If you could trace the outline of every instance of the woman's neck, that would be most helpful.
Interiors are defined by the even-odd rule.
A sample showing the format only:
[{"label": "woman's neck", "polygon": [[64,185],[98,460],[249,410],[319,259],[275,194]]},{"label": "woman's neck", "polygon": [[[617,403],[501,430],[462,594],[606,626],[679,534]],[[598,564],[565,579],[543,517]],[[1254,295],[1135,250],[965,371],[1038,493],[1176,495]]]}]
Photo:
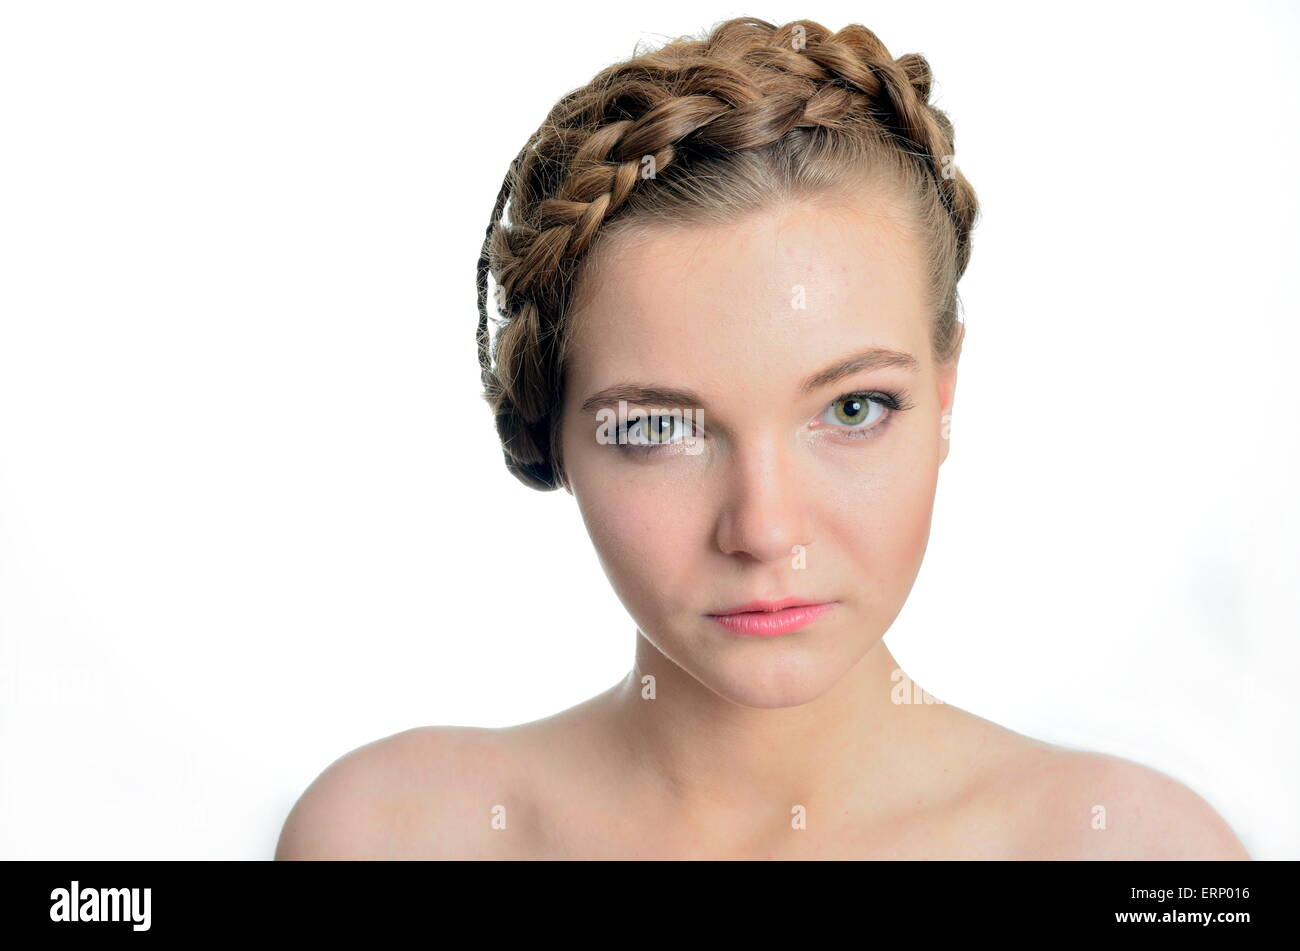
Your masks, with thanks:
[{"label": "woman's neck", "polygon": [[946,796],[965,771],[945,757],[959,755],[953,734],[963,713],[928,698],[903,673],[881,640],[831,688],[809,702],[794,706],[755,708],[727,700],[672,662],[638,632],[635,667],[622,682],[603,696],[604,723],[629,806],[680,823],[685,835],[696,829],[716,839],[733,833],[739,841],[755,826],[797,818],[801,806],[809,820],[849,819],[859,823],[916,807],[919,799]]}]

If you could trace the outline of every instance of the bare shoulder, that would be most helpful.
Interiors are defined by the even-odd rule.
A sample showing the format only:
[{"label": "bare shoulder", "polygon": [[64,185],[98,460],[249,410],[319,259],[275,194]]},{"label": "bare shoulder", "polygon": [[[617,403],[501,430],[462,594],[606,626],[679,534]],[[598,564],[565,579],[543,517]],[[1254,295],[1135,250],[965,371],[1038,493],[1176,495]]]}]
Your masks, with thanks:
[{"label": "bare shoulder", "polygon": [[1112,755],[1044,745],[1020,763],[1020,767],[1008,777],[1024,836],[1018,837],[1028,857],[1048,859],[1137,860],[1231,860],[1251,858],[1226,822],[1206,801],[1187,786],[1158,770]]},{"label": "bare shoulder", "polygon": [[1035,860],[1095,859],[1106,860],[1250,859],[1230,827],[1211,805],[1186,785],[1157,770],[1117,756],[1073,749],[1032,738],[954,707],[941,722],[948,748],[942,760],[958,775],[968,775],[953,808],[944,813],[955,839],[964,843],[961,854],[984,858]]},{"label": "bare shoulder", "polygon": [[299,797],[284,823],[275,854],[276,860],[377,860],[502,858],[512,853],[508,833],[511,807],[517,804],[516,784],[511,780],[510,754],[502,731],[486,728],[424,725],[384,737],[350,751],[329,764]]}]

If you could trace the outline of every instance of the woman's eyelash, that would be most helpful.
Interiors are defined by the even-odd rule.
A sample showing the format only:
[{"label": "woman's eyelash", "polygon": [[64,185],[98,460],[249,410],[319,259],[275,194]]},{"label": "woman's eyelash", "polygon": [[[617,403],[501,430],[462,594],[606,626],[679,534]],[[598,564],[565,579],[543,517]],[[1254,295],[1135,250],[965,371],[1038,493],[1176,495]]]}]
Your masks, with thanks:
[{"label": "woman's eyelash", "polygon": [[912,408],[914,404],[909,402],[907,393],[903,391],[879,390],[873,391],[854,392],[843,394],[831,402],[834,403],[849,399],[870,399],[883,403],[888,408],[894,411],[902,411]]}]

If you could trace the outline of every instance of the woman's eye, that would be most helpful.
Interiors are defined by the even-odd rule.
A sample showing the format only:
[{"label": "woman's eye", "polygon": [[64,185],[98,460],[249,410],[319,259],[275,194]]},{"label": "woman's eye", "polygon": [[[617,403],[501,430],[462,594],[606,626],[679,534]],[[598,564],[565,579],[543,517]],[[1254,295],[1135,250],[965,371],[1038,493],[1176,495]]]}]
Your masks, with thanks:
[{"label": "woman's eye", "polygon": [[652,447],[673,442],[688,434],[691,429],[690,421],[684,416],[662,415],[637,416],[628,420],[626,430],[627,444],[635,446]]},{"label": "woman's eye", "polygon": [[857,393],[844,395],[834,400],[821,417],[833,428],[856,430],[874,430],[878,422],[895,404],[889,394]]}]

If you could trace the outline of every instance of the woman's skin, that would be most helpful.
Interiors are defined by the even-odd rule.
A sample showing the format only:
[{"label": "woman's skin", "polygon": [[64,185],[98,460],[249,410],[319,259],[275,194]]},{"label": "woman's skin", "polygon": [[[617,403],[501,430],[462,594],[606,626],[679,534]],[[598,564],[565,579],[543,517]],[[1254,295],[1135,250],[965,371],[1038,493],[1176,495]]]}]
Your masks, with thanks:
[{"label": "woman's skin", "polygon": [[[637,626],[634,667],[623,681],[593,699],[552,717],[506,729],[423,726],[368,744],[333,763],[302,796],[284,827],[276,858],[1249,858],[1227,825],[1203,799],[1162,773],[1115,757],[1070,750],[1030,739],[926,695],[903,676],[882,638],[906,602],[926,550],[939,468],[949,453],[947,415],[953,410],[957,368],[934,363],[920,251],[900,204],[866,191],[788,202],[731,224],[665,228],[606,244],[578,299],[561,435],[568,483],[609,579]],[[690,424],[680,422],[652,452],[598,442],[593,395],[619,384],[691,391],[681,408],[704,409],[696,444],[687,452]],[[771,638],[733,635],[705,616],[754,600],[789,596],[838,602],[832,612],[795,632]],[[866,367],[831,380],[823,371],[873,348],[908,354],[916,364]],[[865,416],[839,400],[845,393],[905,393],[901,412],[868,402]],[[671,408],[661,401],[628,403],[629,416]]]}]

